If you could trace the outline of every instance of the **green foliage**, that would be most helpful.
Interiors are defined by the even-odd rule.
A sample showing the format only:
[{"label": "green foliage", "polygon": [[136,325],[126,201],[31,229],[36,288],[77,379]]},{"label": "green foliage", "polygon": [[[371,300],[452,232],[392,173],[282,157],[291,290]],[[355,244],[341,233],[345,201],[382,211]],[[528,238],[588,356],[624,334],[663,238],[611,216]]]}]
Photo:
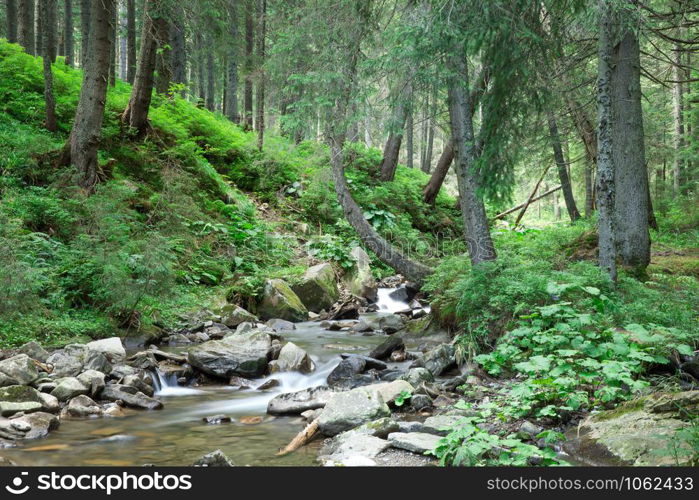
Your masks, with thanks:
[{"label": "green foliage", "polygon": [[682,465],[695,467],[699,466],[699,414],[694,413],[689,415],[689,424],[676,431],[670,442],[668,450],[660,450],[660,454],[668,454],[674,458],[676,465],[680,466]]},{"label": "green foliage", "polygon": [[354,266],[354,261],[349,254],[349,250],[358,243],[354,242],[348,244],[338,237],[330,234],[313,238],[307,245],[308,253],[320,260],[336,262],[342,269],[349,270]]},{"label": "green foliage", "polygon": [[398,407],[399,407],[403,406],[406,402],[408,400],[412,398],[412,396],[411,392],[407,390],[404,390],[400,392],[400,393],[395,399],[394,404]]}]

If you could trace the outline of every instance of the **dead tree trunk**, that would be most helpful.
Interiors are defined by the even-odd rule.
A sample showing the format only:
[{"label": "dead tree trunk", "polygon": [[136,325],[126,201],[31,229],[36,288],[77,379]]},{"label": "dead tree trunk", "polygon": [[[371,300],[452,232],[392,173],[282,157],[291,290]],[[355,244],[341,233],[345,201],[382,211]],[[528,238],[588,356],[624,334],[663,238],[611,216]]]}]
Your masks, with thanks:
[{"label": "dead tree trunk", "polygon": [[445,147],[430,178],[430,179],[423,191],[423,199],[425,203],[432,205],[435,203],[437,196],[447,175],[454,158],[453,140],[450,138]]}]

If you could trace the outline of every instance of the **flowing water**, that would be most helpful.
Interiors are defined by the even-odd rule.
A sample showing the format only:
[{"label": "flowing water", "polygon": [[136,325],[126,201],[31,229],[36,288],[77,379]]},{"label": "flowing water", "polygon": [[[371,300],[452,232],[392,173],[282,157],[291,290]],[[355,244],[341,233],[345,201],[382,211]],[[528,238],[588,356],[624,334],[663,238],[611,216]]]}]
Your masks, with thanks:
[{"label": "flowing water", "polygon": [[[52,466],[58,465],[113,466],[139,466],[145,464],[169,466],[187,465],[209,452],[219,448],[238,465],[314,465],[320,440],[286,457],[275,457],[276,451],[284,446],[306,425],[300,417],[273,417],[266,414],[267,404],[274,396],[324,384],[327,376],[338,363],[342,352],[354,352],[365,354],[386,338],[382,335],[364,336],[343,331],[333,332],[321,328],[317,322],[297,323],[297,330],[282,332],[285,340],[294,342],[310,354],[316,365],[316,371],[308,376],[298,373],[280,373],[257,381],[257,388],[270,378],[278,380],[280,385],[268,391],[252,389],[240,391],[227,386],[179,387],[175,378],[157,374],[154,381],[158,397],[166,406],[160,411],[129,411],[126,417],[82,420],[62,420],[60,427],[45,439],[23,442],[16,448],[2,450],[2,455],[21,465]],[[379,310],[383,312],[404,309],[406,304],[391,300],[385,290],[379,290]],[[235,420],[231,424],[207,425],[201,418],[223,413]]]}]

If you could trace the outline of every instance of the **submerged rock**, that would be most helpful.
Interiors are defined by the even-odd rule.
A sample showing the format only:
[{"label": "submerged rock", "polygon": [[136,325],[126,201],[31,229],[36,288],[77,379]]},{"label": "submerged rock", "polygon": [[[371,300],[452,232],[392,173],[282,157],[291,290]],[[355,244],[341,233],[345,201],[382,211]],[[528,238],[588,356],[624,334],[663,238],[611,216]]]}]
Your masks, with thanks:
[{"label": "submerged rock", "polygon": [[258,306],[258,313],[263,320],[277,318],[297,322],[308,320],[308,311],[297,295],[293,291],[285,281],[278,279],[273,279],[266,282],[263,290],[263,294],[261,302]]},{"label": "submerged rock", "polygon": [[293,286],[292,289],[309,311],[318,313],[324,310],[329,310],[340,296],[336,281],[335,273],[331,265],[323,262],[308,269],[300,283]]},{"label": "submerged rock", "polygon": [[350,391],[335,394],[328,402],[318,420],[320,430],[324,435],[332,436],[379,418],[389,416],[390,410],[379,393],[371,388],[358,388]]},{"label": "submerged rock", "polygon": [[234,467],[235,465],[220,449],[212,452],[203,456],[193,463],[192,466],[197,467]]}]

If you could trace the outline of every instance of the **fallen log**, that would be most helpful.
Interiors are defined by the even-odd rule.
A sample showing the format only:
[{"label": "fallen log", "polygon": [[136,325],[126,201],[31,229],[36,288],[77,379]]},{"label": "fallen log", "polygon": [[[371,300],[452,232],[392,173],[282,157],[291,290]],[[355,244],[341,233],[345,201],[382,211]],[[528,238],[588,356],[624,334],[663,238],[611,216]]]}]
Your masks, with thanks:
[{"label": "fallen log", "polygon": [[497,215],[490,220],[494,221],[503,218],[508,215],[521,209],[527,205],[537,201],[552,194],[563,188],[560,185],[540,195],[519,205]]},{"label": "fallen log", "polygon": [[318,417],[309,424],[298,434],[294,438],[288,445],[277,453],[278,456],[283,456],[295,451],[309,442],[318,431]]}]

